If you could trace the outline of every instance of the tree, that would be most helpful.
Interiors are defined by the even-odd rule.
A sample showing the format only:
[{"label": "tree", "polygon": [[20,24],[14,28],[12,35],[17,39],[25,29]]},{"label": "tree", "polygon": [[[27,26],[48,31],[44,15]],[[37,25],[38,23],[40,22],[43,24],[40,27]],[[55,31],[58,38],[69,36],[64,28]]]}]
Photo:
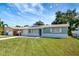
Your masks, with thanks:
[{"label": "tree", "polygon": [[54,22],[51,23],[54,24],[66,24],[67,22],[67,20],[65,16],[65,13],[64,13],[60,11],[59,11],[57,12],[56,13],[56,18]]},{"label": "tree", "polygon": [[28,27],[30,25],[24,25],[24,27]]},{"label": "tree", "polygon": [[[72,32],[71,32],[73,29],[75,29],[74,27],[75,27],[74,24],[76,24],[76,21],[77,19],[75,18],[77,16],[76,9],[73,10],[67,10],[67,12],[66,12],[66,16],[65,16],[68,20],[67,21],[69,23],[69,30],[68,30],[68,33],[69,35],[72,35]],[[74,27],[73,27],[74,26]]]},{"label": "tree", "polygon": [[16,25],[16,27],[22,27],[20,25]]},{"label": "tree", "polygon": [[75,21],[74,19],[74,23],[75,23],[73,27],[74,27],[73,30],[78,27],[79,27],[79,17],[77,17]]},{"label": "tree", "polygon": [[8,25],[6,24],[4,24],[3,20],[2,22],[0,18],[0,20],[0,34],[2,34],[3,36],[5,29],[4,30],[5,26],[8,27]]},{"label": "tree", "polygon": [[70,10],[69,8],[66,12],[62,12],[60,11],[56,12],[56,18],[54,22],[51,23],[54,24],[64,24],[68,23],[69,24],[68,33],[70,35],[72,35],[72,32],[71,31],[73,30],[77,27],[79,23],[79,19],[76,18],[77,15],[76,10],[77,9]]},{"label": "tree", "polygon": [[35,23],[33,24],[36,26],[44,25],[44,23],[43,22],[39,20],[40,21],[38,21]]}]

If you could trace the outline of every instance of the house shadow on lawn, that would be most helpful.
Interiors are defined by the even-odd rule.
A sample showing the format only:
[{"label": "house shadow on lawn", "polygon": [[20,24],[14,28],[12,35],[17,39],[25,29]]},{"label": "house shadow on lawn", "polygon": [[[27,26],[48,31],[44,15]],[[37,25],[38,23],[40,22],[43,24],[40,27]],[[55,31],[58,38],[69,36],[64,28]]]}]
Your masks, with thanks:
[{"label": "house shadow on lawn", "polygon": [[79,38],[75,38],[78,40],[79,40]]},{"label": "house shadow on lawn", "polygon": [[72,38],[74,38],[78,40],[79,40],[79,37],[73,37],[72,35]]}]

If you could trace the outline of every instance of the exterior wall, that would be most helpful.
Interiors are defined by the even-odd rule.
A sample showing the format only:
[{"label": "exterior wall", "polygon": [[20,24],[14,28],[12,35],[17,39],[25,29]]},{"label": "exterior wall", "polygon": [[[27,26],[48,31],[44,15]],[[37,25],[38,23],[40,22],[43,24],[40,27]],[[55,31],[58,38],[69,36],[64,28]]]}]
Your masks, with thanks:
[{"label": "exterior wall", "polygon": [[27,36],[28,34],[28,30],[26,29],[27,30],[23,30],[21,34],[23,36]]},{"label": "exterior wall", "polygon": [[13,36],[13,30],[12,29],[7,27],[6,29],[5,27],[5,35]]},{"label": "exterior wall", "polygon": [[42,34],[42,37],[47,37],[58,38],[67,38],[69,36],[66,34]]},{"label": "exterior wall", "polygon": [[[42,37],[48,37],[61,38],[67,38],[68,37],[67,30],[68,32],[68,28],[66,27],[62,27],[61,29],[60,27],[60,32],[54,32],[53,29],[55,28],[51,28],[47,29],[47,31],[43,29],[42,30]],[[57,29],[59,29],[58,27]]]},{"label": "exterior wall", "polygon": [[8,34],[9,36],[13,36],[13,31],[9,31]]},{"label": "exterior wall", "polygon": [[6,30],[5,33],[5,35],[13,36],[13,31]]},{"label": "exterior wall", "polygon": [[30,33],[26,36],[39,36],[39,34],[37,33]]}]

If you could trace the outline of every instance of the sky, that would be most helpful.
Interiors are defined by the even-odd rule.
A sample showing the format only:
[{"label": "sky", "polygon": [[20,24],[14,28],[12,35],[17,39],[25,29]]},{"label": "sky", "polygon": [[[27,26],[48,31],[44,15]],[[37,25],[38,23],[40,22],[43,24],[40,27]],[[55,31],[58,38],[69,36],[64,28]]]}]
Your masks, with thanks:
[{"label": "sky", "polygon": [[13,26],[20,25],[21,26],[28,25],[32,26],[35,22],[40,20],[46,24],[52,24],[50,23],[54,21],[56,17],[55,13],[58,11],[62,11],[63,12],[67,10],[68,9],[77,9],[75,10],[79,11],[79,4],[75,3],[0,3],[0,17],[2,21],[5,21],[3,22],[9,25],[9,26]]}]

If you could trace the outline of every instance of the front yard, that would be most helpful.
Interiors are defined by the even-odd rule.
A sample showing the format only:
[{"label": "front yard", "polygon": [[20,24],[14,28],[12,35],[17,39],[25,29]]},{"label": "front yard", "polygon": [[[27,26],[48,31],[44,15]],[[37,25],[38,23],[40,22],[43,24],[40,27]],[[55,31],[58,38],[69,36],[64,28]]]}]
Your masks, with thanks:
[{"label": "front yard", "polygon": [[15,38],[17,39],[13,39],[7,40],[9,39],[5,40],[1,40],[0,43],[0,55],[9,56],[66,56],[79,55],[79,40],[74,38],[60,39],[46,38]]}]

